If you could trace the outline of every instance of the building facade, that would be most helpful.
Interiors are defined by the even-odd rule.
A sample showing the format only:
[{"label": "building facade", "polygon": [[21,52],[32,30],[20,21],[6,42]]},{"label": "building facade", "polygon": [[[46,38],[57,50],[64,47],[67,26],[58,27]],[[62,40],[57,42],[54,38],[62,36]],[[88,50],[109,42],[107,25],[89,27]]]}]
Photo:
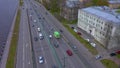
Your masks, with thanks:
[{"label": "building facade", "polygon": [[79,28],[80,28],[91,34],[94,38],[102,44],[105,45],[103,46],[109,49],[113,48],[118,47],[120,48],[120,18],[119,14],[118,14],[114,12],[109,8],[105,6],[101,6],[103,7],[90,7],[82,9],[79,9],[78,14],[78,24],[77,24]]},{"label": "building facade", "polygon": [[111,0],[107,1],[109,2],[109,7],[113,9],[120,8],[120,0]]},{"label": "building facade", "polygon": [[60,11],[61,9],[60,14],[61,16],[68,20],[73,20],[77,19],[78,15],[78,9],[82,7],[82,2],[81,4],[79,0],[66,0],[61,6],[61,7]]}]

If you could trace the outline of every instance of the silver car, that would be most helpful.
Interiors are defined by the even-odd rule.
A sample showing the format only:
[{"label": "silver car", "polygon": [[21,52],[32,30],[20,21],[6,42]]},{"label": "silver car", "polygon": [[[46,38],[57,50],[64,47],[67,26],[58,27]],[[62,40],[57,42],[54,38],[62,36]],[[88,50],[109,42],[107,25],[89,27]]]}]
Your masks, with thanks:
[{"label": "silver car", "polygon": [[44,59],[43,56],[39,56],[39,63],[42,64],[44,63]]}]

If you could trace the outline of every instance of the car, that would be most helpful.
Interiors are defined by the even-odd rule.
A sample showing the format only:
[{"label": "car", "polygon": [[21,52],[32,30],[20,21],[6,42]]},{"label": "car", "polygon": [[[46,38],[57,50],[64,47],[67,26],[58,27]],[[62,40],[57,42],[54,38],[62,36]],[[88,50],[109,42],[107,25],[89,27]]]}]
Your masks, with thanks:
[{"label": "car", "polygon": [[66,49],[66,53],[70,56],[74,55],[73,54],[72,51],[68,49],[67,51]]},{"label": "car", "polygon": [[118,54],[120,54],[120,50],[119,50],[115,52]]},{"label": "car", "polygon": [[39,56],[39,63],[42,64],[44,63],[44,57],[43,56]]},{"label": "car", "polygon": [[41,34],[43,33],[39,33],[40,40],[43,40],[44,38],[45,37]]},{"label": "car", "polygon": [[34,23],[38,22],[36,21],[38,20],[33,20]]},{"label": "car", "polygon": [[116,53],[110,53],[111,58],[112,56],[116,56]]},{"label": "car", "polygon": [[33,40],[38,41],[38,38],[36,37],[33,38],[35,39]]},{"label": "car", "polygon": [[91,46],[96,47],[96,44],[95,43],[91,43],[90,42]]},{"label": "car", "polygon": [[34,27],[34,25],[31,26]]},{"label": "car", "polygon": [[59,46],[59,44],[54,44],[54,47],[58,48]]},{"label": "car", "polygon": [[81,35],[81,33],[79,32],[76,33],[79,35]]},{"label": "car", "polygon": [[90,42],[90,39],[84,39],[88,42]]},{"label": "car", "polygon": [[40,29],[40,28],[37,28],[38,32],[42,31]]},{"label": "car", "polygon": [[73,50],[77,51],[77,47],[76,46],[72,46]]},{"label": "car", "polygon": [[74,29],[74,27],[70,27],[73,29]]},{"label": "car", "polygon": [[52,37],[52,35],[49,35],[50,40]]},{"label": "car", "polygon": [[60,29],[59,31],[62,32],[64,31]]},{"label": "car", "polygon": [[100,55],[98,55],[94,58],[99,59],[103,57]]}]

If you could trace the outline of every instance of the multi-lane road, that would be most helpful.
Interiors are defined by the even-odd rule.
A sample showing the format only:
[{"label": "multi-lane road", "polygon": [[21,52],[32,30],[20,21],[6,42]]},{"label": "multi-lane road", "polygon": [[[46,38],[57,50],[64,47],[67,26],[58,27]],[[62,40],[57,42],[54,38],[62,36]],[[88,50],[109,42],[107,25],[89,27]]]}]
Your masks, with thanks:
[{"label": "multi-lane road", "polygon": [[[53,66],[56,66],[58,68],[96,68],[97,65],[97,68],[104,68],[101,63],[97,61],[93,58],[89,57],[90,56],[88,52],[84,47],[80,47],[79,45],[83,45],[77,41],[60,23],[57,19],[50,14],[42,5],[38,3],[33,0],[24,0],[24,5],[21,9],[22,11],[20,27],[19,41],[18,44],[17,53],[16,68],[53,68]],[[53,35],[54,30],[55,31],[59,31],[60,30],[64,31],[59,33],[61,33],[61,38],[59,39],[57,39],[53,36],[50,40],[49,35]],[[72,51],[73,55],[71,56],[69,56],[65,51],[69,49]],[[40,64],[39,61],[39,57],[42,56],[44,57],[44,63]],[[41,32],[45,38],[42,40],[39,39],[39,35]],[[72,45],[75,45],[77,48],[77,53],[76,55],[76,51],[71,48]],[[58,48],[54,47],[54,44],[59,44],[59,46]],[[37,28],[40,28],[40,31],[37,30]],[[37,42],[35,38],[36,38],[38,39]]]}]

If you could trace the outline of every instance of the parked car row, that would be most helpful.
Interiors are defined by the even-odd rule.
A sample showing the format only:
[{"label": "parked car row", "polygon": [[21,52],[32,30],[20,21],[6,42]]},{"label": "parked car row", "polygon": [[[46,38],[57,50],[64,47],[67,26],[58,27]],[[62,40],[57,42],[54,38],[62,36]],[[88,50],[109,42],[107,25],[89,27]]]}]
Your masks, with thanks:
[{"label": "parked car row", "polygon": [[120,54],[120,50],[119,50],[117,51],[116,51],[112,53],[110,53],[111,58],[113,56],[117,56],[115,55]]}]

